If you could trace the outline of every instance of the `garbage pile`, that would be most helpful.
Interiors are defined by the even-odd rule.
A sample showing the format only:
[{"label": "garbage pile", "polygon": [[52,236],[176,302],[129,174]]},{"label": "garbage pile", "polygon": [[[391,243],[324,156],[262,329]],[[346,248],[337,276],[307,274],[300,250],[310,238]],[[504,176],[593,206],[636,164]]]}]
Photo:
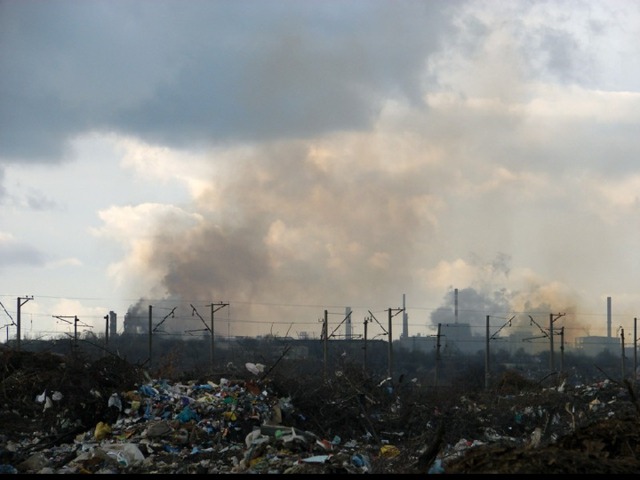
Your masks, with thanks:
[{"label": "garbage pile", "polygon": [[[339,438],[330,442],[309,432],[281,425],[278,414],[285,405],[286,399],[274,399],[271,393],[252,382],[233,382],[223,378],[217,384],[213,382],[184,384],[154,381],[141,385],[137,389],[113,394],[104,399],[112,413],[110,421],[98,421],[94,428],[80,433],[69,443],[39,451],[40,438],[34,437],[5,443],[4,448],[11,452],[30,450],[35,452],[14,466],[18,472],[56,474],[73,473],[291,473],[303,470],[305,465],[312,463],[325,464],[325,468],[359,473],[367,468],[366,456],[343,444],[338,452]],[[44,393],[35,400],[44,404],[43,409],[56,408],[56,403],[64,402],[64,396],[58,392]]]},{"label": "garbage pile", "polygon": [[520,473],[635,473],[640,471],[640,419],[633,385],[606,380],[592,385],[570,385],[566,382],[548,389],[532,384],[502,382],[500,390],[489,392],[458,392],[421,386],[417,381],[392,384],[389,378],[377,382],[355,371],[335,371],[329,379],[265,375],[265,365],[247,363],[233,375],[188,380],[152,379],[145,370],[112,356],[91,363],[51,354],[0,351],[0,473],[35,474],[139,473],[226,474]]}]

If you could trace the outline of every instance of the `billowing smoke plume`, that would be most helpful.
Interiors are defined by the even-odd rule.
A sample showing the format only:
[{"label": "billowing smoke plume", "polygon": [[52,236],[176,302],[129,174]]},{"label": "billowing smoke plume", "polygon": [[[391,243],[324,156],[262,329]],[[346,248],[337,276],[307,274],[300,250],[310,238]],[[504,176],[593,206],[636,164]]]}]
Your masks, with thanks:
[{"label": "billowing smoke plume", "polygon": [[582,325],[575,305],[577,300],[557,285],[519,292],[511,292],[503,288],[495,291],[481,291],[470,287],[457,290],[457,305],[456,301],[456,290],[450,288],[443,300],[443,305],[432,312],[430,319],[433,324],[468,324],[473,335],[482,336],[486,334],[486,321],[487,315],[492,319],[490,332],[493,336],[501,328],[507,328],[502,334],[509,335],[516,332],[521,335],[528,331],[531,338],[546,337],[549,333],[551,320],[557,332],[564,326],[565,341],[570,344],[576,337],[588,335],[588,328]]},{"label": "billowing smoke plume", "polygon": [[263,147],[259,151],[236,158],[211,181],[211,187],[202,193],[193,207],[196,220],[187,225],[169,214],[156,228],[146,252],[145,265],[156,273],[162,288],[157,295],[199,305],[222,301],[229,302],[232,321],[248,332],[255,323],[316,323],[325,308],[331,306],[358,306],[369,309],[396,307],[402,295],[414,282],[408,266],[414,266],[424,238],[433,227],[429,213],[438,202],[429,196],[427,175],[413,168],[398,168],[382,164],[370,150],[357,142],[349,147],[361,151],[360,156],[351,152],[345,160],[324,152],[317,147],[293,142]]},{"label": "billowing smoke plume", "polygon": [[503,317],[511,312],[510,300],[506,291],[502,290],[487,294],[477,291],[473,288],[458,289],[458,303],[456,309],[455,300],[455,290],[450,290],[444,298],[444,305],[433,311],[430,317],[431,321],[434,325],[455,323],[466,324],[477,326],[485,325],[486,315],[491,315]]}]

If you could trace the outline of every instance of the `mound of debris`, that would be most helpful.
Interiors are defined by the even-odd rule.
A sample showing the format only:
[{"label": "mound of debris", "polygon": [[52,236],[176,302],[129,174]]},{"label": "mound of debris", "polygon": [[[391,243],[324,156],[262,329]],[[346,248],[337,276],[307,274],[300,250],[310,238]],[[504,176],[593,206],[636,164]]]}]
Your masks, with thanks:
[{"label": "mound of debris", "polygon": [[451,462],[447,465],[446,473],[525,474],[543,473],[548,474],[633,474],[640,471],[640,439],[638,419],[635,417],[606,419],[579,429],[551,444],[536,448],[533,444],[517,447],[499,444],[482,446],[468,450],[459,460]]},{"label": "mound of debris", "polygon": [[325,378],[297,374],[285,362],[269,370],[258,364],[246,364],[242,371],[193,379],[154,379],[142,368],[110,355],[90,363],[73,356],[3,350],[0,354],[0,473],[184,473],[189,474],[302,473],[340,474],[467,473],[635,473],[640,470],[639,416],[634,385],[607,380],[590,385],[570,385],[567,381],[548,389],[510,372],[504,375],[495,391],[459,392],[447,387],[422,386],[417,380],[393,384],[388,378],[373,380],[359,368],[345,368]]}]

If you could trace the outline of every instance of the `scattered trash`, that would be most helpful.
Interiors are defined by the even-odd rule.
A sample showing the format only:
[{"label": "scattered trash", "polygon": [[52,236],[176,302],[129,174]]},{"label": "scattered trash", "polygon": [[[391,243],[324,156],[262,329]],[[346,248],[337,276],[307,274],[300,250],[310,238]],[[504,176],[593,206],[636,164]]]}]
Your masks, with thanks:
[{"label": "scattered trash", "polygon": [[122,411],[122,403],[120,398],[118,394],[117,393],[113,393],[109,398],[108,405],[110,407],[114,407],[118,409],[118,411]]},{"label": "scattered trash", "polygon": [[253,373],[255,375],[259,375],[263,373],[265,369],[265,365],[261,364],[255,364],[250,362],[246,362],[245,366],[249,372]]},{"label": "scattered trash", "polygon": [[[327,382],[314,377],[300,388],[301,379],[283,376],[277,389],[271,379],[240,378],[230,375],[212,379],[174,382],[128,374],[126,364],[113,362],[118,367],[98,369],[108,375],[85,376],[83,366],[77,383],[62,383],[70,374],[61,369],[60,378],[44,373],[37,378],[46,379],[34,392],[33,382],[4,383],[11,395],[4,395],[0,421],[0,473],[92,474],[137,473],[169,474],[266,473],[416,473],[423,474],[500,472],[507,473],[522,470],[550,474],[555,466],[572,472],[579,470],[581,458],[593,473],[627,473],[640,470],[640,461],[629,453],[640,449],[635,404],[627,389],[611,381],[577,386],[563,382],[561,387],[515,393],[477,392],[472,395],[457,394],[447,386],[438,390],[410,381],[393,390],[391,378],[373,382],[345,369]],[[266,371],[265,365],[247,362],[245,376],[256,376]],[[581,451],[589,443],[589,434],[597,440],[598,450]],[[438,427],[444,424],[443,438],[437,438]],[[629,449],[615,449],[622,439]],[[546,461],[553,453],[554,463]]]},{"label": "scattered trash", "polygon": [[142,463],[145,458],[138,446],[132,443],[124,443],[122,444],[101,444],[99,448],[106,452],[110,456],[116,459],[119,465],[126,467],[138,465]]},{"label": "scattered trash", "polygon": [[400,453],[399,449],[395,446],[391,445],[383,445],[380,449],[380,455],[383,457],[388,458],[392,458],[396,456]]},{"label": "scattered trash", "polygon": [[315,455],[317,456],[313,456],[301,459],[300,462],[307,463],[326,463],[331,457],[331,455]]},{"label": "scattered trash", "polygon": [[98,423],[95,428],[94,434],[94,438],[98,441],[104,440],[112,432],[111,427],[107,424],[103,422],[98,422]]}]

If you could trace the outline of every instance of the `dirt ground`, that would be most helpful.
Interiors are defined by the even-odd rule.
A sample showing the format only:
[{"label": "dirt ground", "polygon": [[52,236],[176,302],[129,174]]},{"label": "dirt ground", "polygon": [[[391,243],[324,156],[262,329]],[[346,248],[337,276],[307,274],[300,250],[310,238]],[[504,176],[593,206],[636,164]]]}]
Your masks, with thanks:
[{"label": "dirt ground", "polygon": [[[411,381],[394,385],[368,378],[359,370],[337,372],[326,380],[277,373],[260,376],[243,369],[216,378],[152,380],[144,370],[112,355],[93,362],[47,353],[1,351],[0,358],[0,467],[3,473],[223,473],[407,474],[524,473],[551,474],[578,473],[640,473],[640,416],[634,385],[607,380],[593,385],[561,385],[543,388],[512,373],[505,374],[495,390],[471,393],[423,387]],[[131,462],[108,453],[125,444],[140,457]],[[117,407],[110,401],[117,397],[125,405]],[[99,425],[110,431],[99,437]],[[152,433],[162,426],[166,429],[153,438]]]}]

